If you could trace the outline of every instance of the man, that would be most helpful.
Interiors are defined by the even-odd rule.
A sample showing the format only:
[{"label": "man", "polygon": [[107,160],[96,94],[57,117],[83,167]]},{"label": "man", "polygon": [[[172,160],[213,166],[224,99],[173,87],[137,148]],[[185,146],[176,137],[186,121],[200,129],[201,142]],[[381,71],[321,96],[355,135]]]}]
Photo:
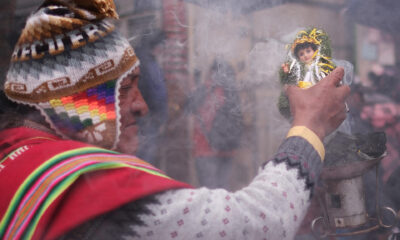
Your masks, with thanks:
[{"label": "man", "polygon": [[[339,68],[315,86],[302,91],[296,87],[288,87],[286,91],[289,98],[294,119],[287,138],[282,144],[274,157],[260,168],[260,172],[248,187],[234,193],[219,189],[191,189],[188,185],[172,180],[144,161],[106,149],[114,149],[120,152],[132,152],[137,146],[136,136],[137,132],[136,119],[147,112],[147,107],[137,86],[139,78],[139,63],[127,40],[116,32],[113,25],[105,19],[116,16],[113,1],[77,1],[60,0],[45,2],[28,20],[15,49],[5,85],[5,93],[15,104],[3,100],[0,140],[0,190],[2,194],[0,201],[0,239],[168,239],[292,239],[306,211],[312,191],[320,173],[324,152],[322,140],[342,122],[346,115],[344,101],[349,92],[348,86],[338,86],[343,76],[343,69]],[[9,117],[11,111],[23,114],[23,118],[19,116]],[[25,105],[34,106],[38,111]],[[312,107],[308,102],[315,102]]]}]

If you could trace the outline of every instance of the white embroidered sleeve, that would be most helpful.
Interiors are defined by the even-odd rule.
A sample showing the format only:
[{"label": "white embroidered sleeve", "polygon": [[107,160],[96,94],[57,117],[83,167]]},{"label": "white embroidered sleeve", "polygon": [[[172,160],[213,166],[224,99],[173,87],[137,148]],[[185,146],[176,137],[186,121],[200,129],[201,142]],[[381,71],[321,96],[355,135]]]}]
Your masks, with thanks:
[{"label": "white embroidered sleeve", "polygon": [[212,190],[203,188],[193,190],[189,189],[169,191],[157,196],[161,204],[155,204],[148,206],[154,214],[140,216],[147,226],[135,226],[134,231],[141,237],[137,239],[261,239],[293,239],[294,235],[304,216],[308,206],[309,192],[303,179],[299,179],[297,169],[288,169],[284,163],[274,166],[274,162],[270,162],[248,187],[234,193],[221,189]]},{"label": "white embroidered sleeve", "polygon": [[259,173],[248,186],[234,193],[221,189],[210,190],[206,188],[171,190],[159,193],[147,200],[143,199],[126,204],[129,208],[122,207],[109,213],[90,224],[88,228],[82,227],[89,239],[150,239],[154,240],[179,239],[185,240],[192,239],[205,239],[209,240],[224,239],[249,239],[272,240],[293,239],[307,210],[312,193],[322,167],[321,159],[324,155],[323,145],[300,127],[292,131],[288,138],[283,142],[275,156],[261,168]]}]

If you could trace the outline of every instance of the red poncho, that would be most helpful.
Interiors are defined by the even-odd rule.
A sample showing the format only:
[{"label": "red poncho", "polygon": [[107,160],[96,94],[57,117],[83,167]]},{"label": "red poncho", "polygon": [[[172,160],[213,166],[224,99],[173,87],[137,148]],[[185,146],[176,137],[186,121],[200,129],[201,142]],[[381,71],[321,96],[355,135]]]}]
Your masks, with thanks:
[{"label": "red poncho", "polygon": [[118,153],[75,141],[60,139],[56,136],[28,128],[21,127],[0,131],[0,190],[1,194],[0,203],[0,239],[53,239],[63,234],[77,226],[99,215],[117,208],[122,205],[149,195],[170,189],[188,187],[189,185],[171,179],[149,164],[135,157]]}]

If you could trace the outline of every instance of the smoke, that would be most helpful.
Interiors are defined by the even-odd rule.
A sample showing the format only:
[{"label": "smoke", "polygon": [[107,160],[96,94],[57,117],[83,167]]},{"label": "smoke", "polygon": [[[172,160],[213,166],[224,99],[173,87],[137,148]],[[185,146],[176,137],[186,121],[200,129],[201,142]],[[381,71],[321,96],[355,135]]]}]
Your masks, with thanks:
[{"label": "smoke", "polygon": [[247,86],[253,86],[261,84],[267,84],[276,88],[278,83],[277,78],[278,77],[277,73],[279,69],[280,65],[284,60],[286,52],[285,49],[285,45],[277,40],[273,39],[269,39],[264,42],[256,43],[249,53],[247,57],[247,62],[251,76],[246,82]]},{"label": "smoke", "polygon": [[[394,36],[387,35],[398,32],[398,3],[386,1],[379,5],[377,0],[355,0],[342,4],[331,1],[264,0],[243,1],[239,0],[209,1],[196,0],[176,1],[177,7],[163,6],[161,0],[133,1],[137,3],[142,2],[143,6],[132,1],[116,0],[121,16],[120,30],[130,37],[141,62],[141,78],[139,87],[150,109],[149,114],[140,120],[140,147],[138,156],[165,170],[170,175],[198,186],[223,187],[234,191],[247,184],[255,175],[258,167],[275,153],[290,126],[289,122],[280,115],[277,104],[281,89],[278,73],[287,53],[286,45],[292,42],[296,33],[306,28],[315,27],[324,29],[331,38],[334,63],[345,68],[343,83],[360,92],[360,105],[348,100],[350,109],[349,118],[340,126],[339,130],[350,134],[355,126],[363,131],[386,131],[390,137],[389,146],[391,161],[385,161],[382,171],[386,172],[387,180],[398,164],[398,116],[387,108],[375,106],[383,99],[394,106],[390,109],[398,109],[400,100],[395,57],[388,58],[379,54],[400,45]],[[347,14],[368,27],[357,26],[342,12],[347,7]],[[378,29],[379,38],[368,31],[371,26]],[[172,29],[166,29],[164,20],[175,25]],[[379,119],[382,126],[373,126]],[[370,112],[362,106],[367,102]],[[172,39],[170,35],[179,36]],[[176,67],[172,71],[169,66]]]},{"label": "smoke", "polygon": [[[331,38],[334,62],[338,66],[342,66],[345,70],[343,84],[349,85],[353,88],[355,78],[353,52],[357,46],[351,45],[354,39],[350,40],[352,32],[345,17],[341,11],[341,7],[325,4],[310,6],[299,4],[282,4],[287,1],[281,1],[272,7],[258,3],[249,8],[244,1],[235,1],[231,4],[227,1],[216,1],[203,4],[199,1],[189,1],[197,4],[186,4],[190,17],[188,22],[183,22],[174,14],[179,26],[188,30],[189,40],[185,42],[176,42],[175,47],[186,47],[190,50],[188,58],[189,88],[183,91],[186,99],[180,105],[171,107],[182,110],[174,121],[168,123],[167,128],[176,129],[187,125],[188,141],[176,147],[180,150],[190,152],[189,171],[194,184],[232,189],[238,189],[248,183],[256,173],[256,168],[273,155],[290,126],[289,122],[280,115],[277,109],[277,102],[281,89],[278,72],[287,54],[286,45],[292,42],[296,33],[300,30],[313,26],[323,28]],[[346,120],[337,130],[350,134],[354,125],[360,126],[360,119],[353,116],[353,105],[349,102],[351,112]],[[219,142],[230,142],[229,138],[223,134],[210,136],[210,132],[227,132],[240,138],[238,143],[231,142],[231,146],[218,146]],[[224,105],[224,101],[229,102],[229,107],[223,111],[222,121],[214,121],[218,112]],[[305,222],[304,231],[309,233],[309,227]],[[229,95],[236,95],[235,100],[231,100]],[[218,159],[216,152],[225,156]],[[167,159],[164,166],[172,163]],[[369,188],[368,197],[373,197]],[[371,183],[371,176],[366,179]],[[305,239],[312,239],[309,234]],[[227,125],[232,121],[233,127]],[[238,127],[242,130],[234,132]],[[175,98],[172,94],[168,98]]]},{"label": "smoke", "polygon": [[[189,1],[185,6],[188,15],[186,19],[181,17],[179,10],[168,10],[166,13],[178,28],[187,31],[188,38],[183,40],[166,39],[162,41],[163,52],[157,57],[160,69],[174,60],[164,52],[169,49],[188,49],[187,68],[189,75],[185,81],[185,86],[174,85],[178,94],[168,92],[167,98],[157,102],[168,101],[169,114],[168,118],[174,121],[164,120],[168,117],[151,113],[142,120],[151,129],[151,122],[159,122],[159,128],[140,132],[143,146],[139,152],[139,156],[162,167],[172,166],[166,157],[160,162],[150,160],[157,159],[161,156],[151,157],[143,152],[155,153],[159,149],[171,148],[187,152],[192,165],[189,179],[194,180],[194,184],[202,185],[196,170],[196,159],[217,154],[221,151],[232,159],[229,164],[240,165],[247,171],[248,177],[242,182],[234,186],[221,186],[236,189],[250,181],[256,173],[256,168],[274,154],[290,126],[289,122],[280,115],[277,104],[281,89],[278,73],[287,53],[286,45],[292,42],[297,32],[305,28],[322,25],[327,32],[339,32],[334,25],[328,23],[330,16],[319,16],[317,23],[315,19],[317,13],[303,6],[294,4],[283,4],[287,1],[276,1],[272,4],[252,1],[251,3],[222,1],[218,4],[213,2]],[[219,150],[212,146],[216,142],[230,142],[225,133],[209,136],[209,132],[223,132],[224,130],[240,139],[230,149]],[[183,126],[187,128],[186,141],[174,143],[168,139]],[[346,71],[345,84],[351,84],[352,65],[345,61],[336,61],[338,65],[344,66]],[[214,122],[214,118],[219,118],[221,113],[223,120]],[[233,169],[228,177],[232,180],[234,173]],[[142,79],[147,76],[142,68]],[[342,38],[340,36],[332,36],[333,40]],[[231,127],[225,125],[230,122],[234,122]],[[240,129],[235,134],[231,129]],[[251,159],[247,164],[242,159]],[[341,128],[349,128],[344,123]],[[142,59],[142,67],[146,62]]]}]

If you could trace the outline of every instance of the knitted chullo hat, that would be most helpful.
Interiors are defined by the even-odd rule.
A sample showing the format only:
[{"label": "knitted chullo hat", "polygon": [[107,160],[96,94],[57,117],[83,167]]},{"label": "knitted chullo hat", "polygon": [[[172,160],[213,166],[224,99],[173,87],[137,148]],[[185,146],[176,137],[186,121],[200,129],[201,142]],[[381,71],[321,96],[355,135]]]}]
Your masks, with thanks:
[{"label": "knitted chullo hat", "polygon": [[14,50],[4,89],[7,96],[12,100],[19,103],[34,106],[45,116],[46,120],[57,133],[64,137],[83,141],[109,148],[114,148],[118,142],[120,131],[120,120],[118,103],[119,86],[122,79],[135,70],[139,63],[133,49],[125,38],[115,31],[115,26],[106,18],[118,18],[113,0],[50,0],[44,2],[42,6],[29,17]]}]

